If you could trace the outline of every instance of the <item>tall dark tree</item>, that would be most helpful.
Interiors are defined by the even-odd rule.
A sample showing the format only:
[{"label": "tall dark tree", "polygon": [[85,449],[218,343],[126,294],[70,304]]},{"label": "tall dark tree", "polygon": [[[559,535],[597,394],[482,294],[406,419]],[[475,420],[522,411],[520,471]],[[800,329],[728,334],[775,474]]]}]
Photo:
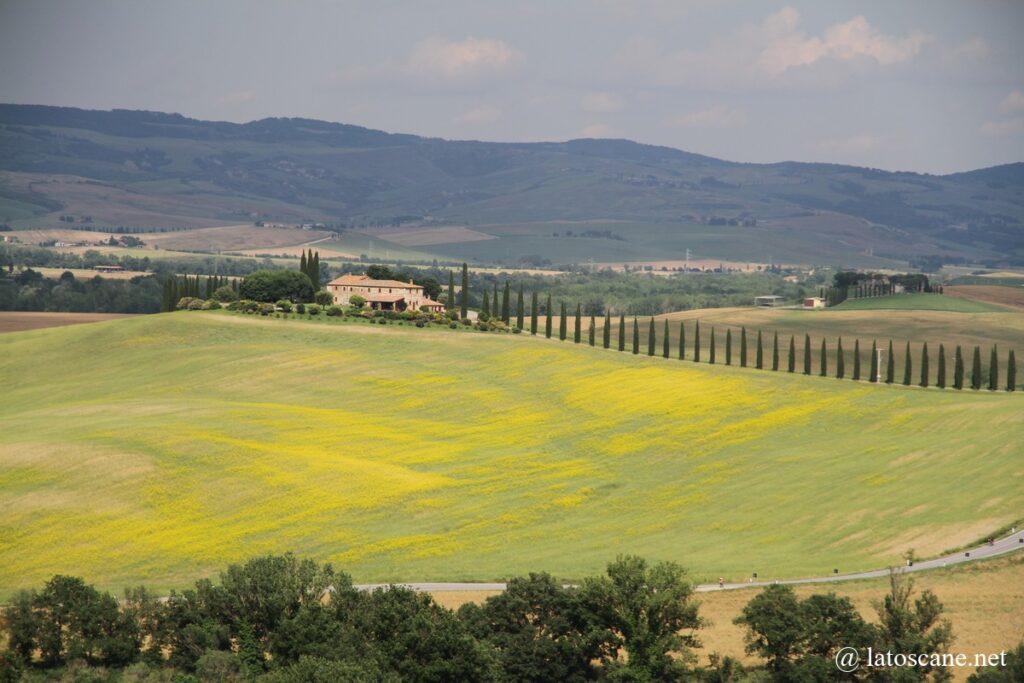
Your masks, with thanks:
[{"label": "tall dark tree", "polygon": [[671,344],[668,319],[667,317],[664,321],[663,338],[663,357],[667,360],[670,356],[670,348]]},{"label": "tall dark tree", "polygon": [[590,318],[588,333],[588,341],[590,346],[595,346],[596,342],[596,325],[595,316],[592,314]]},{"label": "tall dark tree", "polygon": [[780,366],[780,351],[777,331],[773,331],[772,368],[773,371],[778,371]]},{"label": "tall dark tree", "polygon": [[560,341],[565,341],[567,337],[567,316],[565,303],[561,301],[560,308],[560,314],[559,337]]},{"label": "tall dark tree", "polygon": [[524,294],[522,285],[520,285],[517,297],[517,313],[516,328],[521,331],[524,327]]},{"label": "tall dark tree", "polygon": [[648,356],[655,356],[656,340],[656,335],[654,318],[652,317],[649,322],[648,341]]},{"label": "tall dark tree", "polygon": [[892,342],[890,339],[888,346],[887,358],[886,375],[885,383],[890,384],[894,383],[895,369],[895,362]]},{"label": "tall dark tree", "polygon": [[716,364],[716,343],[715,328],[712,326],[710,334],[709,345],[709,364]]},{"label": "tall dark tree", "polygon": [[912,362],[910,344],[908,340],[906,343],[904,361],[904,369],[903,386],[910,386],[912,382]]},{"label": "tall dark tree", "polygon": [[493,288],[492,308],[491,313],[492,317],[499,318],[500,314],[500,309],[498,289],[497,282],[495,281]]},{"label": "tall dark tree", "polygon": [[545,312],[546,317],[545,320],[545,332],[546,338],[550,339],[552,335],[552,306],[551,295],[548,293],[547,298]]},{"label": "tall dark tree", "polygon": [[685,360],[685,347],[686,342],[685,335],[685,323],[680,320],[679,335],[678,345],[679,349],[678,352],[679,360]]},{"label": "tall dark tree", "polygon": [[579,344],[582,340],[582,335],[581,306],[578,302],[574,322],[574,343]]},{"label": "tall dark tree", "polygon": [[605,312],[606,313],[602,335],[603,349],[610,349],[611,335],[611,323],[610,310]]},{"label": "tall dark tree", "polygon": [[727,328],[726,341],[726,351],[725,355],[726,359],[726,365],[732,365],[732,341],[731,328]]},{"label": "tall dark tree", "polygon": [[491,315],[489,296],[486,286],[484,289],[482,302],[480,311],[480,315],[490,317]]},{"label": "tall dark tree", "polygon": [[700,362],[701,350],[700,325],[699,319],[695,322],[694,345],[694,356],[693,360],[698,363]]},{"label": "tall dark tree", "polygon": [[920,377],[919,386],[926,389],[929,385],[929,360],[928,345],[926,341],[922,347],[920,363]]},{"label": "tall dark tree", "polygon": [[961,347],[958,344],[955,351],[954,366],[954,389],[961,390],[963,389],[964,381],[964,365]]},{"label": "tall dark tree", "polygon": [[449,311],[453,311],[455,303],[454,284],[454,273],[449,269],[449,280],[447,294],[446,306]]},{"label": "tall dark tree", "polygon": [[805,334],[803,353],[803,375],[811,375],[811,346],[809,334]]},{"label": "tall dark tree", "polygon": [[502,322],[508,325],[510,322],[510,283],[506,280],[502,296],[500,314]]},{"label": "tall dark tree", "polygon": [[988,390],[992,391],[997,391],[999,381],[997,347],[993,346],[990,353],[989,374]]},{"label": "tall dark tree", "polygon": [[740,367],[747,367],[747,340],[745,327],[741,327],[740,346]]},{"label": "tall dark tree", "polygon": [[620,314],[620,318],[618,326],[618,351],[623,352],[625,349],[625,345],[626,327],[624,314]]},{"label": "tall dark tree", "polygon": [[788,362],[787,369],[789,373],[794,373],[796,364],[795,342],[795,338],[791,334],[790,345],[789,343]]},{"label": "tall dark tree", "polygon": [[300,272],[307,273],[308,275],[308,268],[306,254],[306,250],[303,250],[301,254],[300,261],[300,266],[299,268]]},{"label": "tall dark tree", "polygon": [[853,370],[852,379],[858,382],[861,378],[861,361],[859,343],[859,339],[855,340],[855,345],[853,355]]},{"label": "tall dark tree", "polygon": [[319,253],[318,251],[313,254],[313,263],[310,276],[315,290],[319,290],[320,286],[320,262]]},{"label": "tall dark tree", "polygon": [[823,337],[820,348],[820,361],[819,376],[826,377],[828,373],[828,367],[826,342]]},{"label": "tall dark tree", "polygon": [[538,331],[538,309],[539,305],[538,298],[538,294],[535,290],[531,295],[531,307],[530,330],[531,335],[536,335]]},{"label": "tall dark tree", "polygon": [[460,315],[461,319],[466,319],[468,315],[469,296],[470,292],[469,288],[468,267],[467,263],[463,263],[461,279],[460,302]]},{"label": "tall dark tree", "polygon": [[636,317],[634,317],[633,330],[632,349],[632,353],[635,355],[639,353],[640,342],[639,337],[639,330],[638,321]]},{"label": "tall dark tree", "polygon": [[1016,389],[1016,368],[1015,353],[1013,349],[1011,349],[1008,354],[1007,367],[1007,377],[1006,390],[1013,393]]},{"label": "tall dark tree", "polygon": [[760,328],[757,333],[755,356],[755,365],[756,369],[763,369],[763,340]]},{"label": "tall dark tree", "polygon": [[845,357],[841,337],[839,337],[837,342],[836,361],[836,378],[840,379],[844,379],[845,375]]},{"label": "tall dark tree", "polygon": [[944,344],[940,344],[938,352],[937,374],[936,385],[939,389],[946,389],[946,362]]},{"label": "tall dark tree", "polygon": [[972,360],[971,385],[972,390],[979,390],[982,385],[982,371],[980,347],[976,346],[975,345]]}]

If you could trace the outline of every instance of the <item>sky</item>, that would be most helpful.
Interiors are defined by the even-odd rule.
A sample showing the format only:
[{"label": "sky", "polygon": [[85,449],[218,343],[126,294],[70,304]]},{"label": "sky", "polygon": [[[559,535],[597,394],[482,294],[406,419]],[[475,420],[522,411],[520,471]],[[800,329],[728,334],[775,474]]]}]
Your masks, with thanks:
[{"label": "sky", "polygon": [[941,174],[1024,160],[1024,2],[923,0],[770,2],[766,0],[655,0],[628,2],[601,0],[451,0],[446,2],[198,0],[0,0],[0,102],[176,112],[196,118],[243,122],[268,117],[306,117],[434,137],[499,141],[553,141],[584,137],[625,138],[743,162],[818,161]]}]

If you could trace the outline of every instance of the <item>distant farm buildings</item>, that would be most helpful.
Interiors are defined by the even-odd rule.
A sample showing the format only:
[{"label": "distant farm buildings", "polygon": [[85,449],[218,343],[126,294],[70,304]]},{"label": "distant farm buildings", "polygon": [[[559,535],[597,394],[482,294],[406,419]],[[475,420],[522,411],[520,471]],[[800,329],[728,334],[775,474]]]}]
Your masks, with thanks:
[{"label": "distant farm buildings", "polygon": [[784,305],[785,301],[782,296],[774,295],[767,295],[763,296],[757,296],[754,300],[754,305],[758,307],[775,307]]},{"label": "distant farm buildings", "polygon": [[822,297],[808,297],[803,300],[803,308],[808,309],[817,309],[826,307],[826,300]]},{"label": "distant farm buildings", "polygon": [[346,274],[328,283],[327,288],[332,293],[335,304],[347,304],[353,295],[359,295],[373,308],[383,310],[419,310],[435,312],[444,312],[444,305],[427,297],[422,286],[395,280],[374,280],[365,275]]}]

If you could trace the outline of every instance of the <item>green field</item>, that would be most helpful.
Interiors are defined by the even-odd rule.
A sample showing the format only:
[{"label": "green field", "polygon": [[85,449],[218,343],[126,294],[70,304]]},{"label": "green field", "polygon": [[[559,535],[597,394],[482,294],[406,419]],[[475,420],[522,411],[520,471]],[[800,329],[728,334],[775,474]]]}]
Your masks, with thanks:
[{"label": "green field", "polygon": [[842,311],[857,310],[879,310],[884,309],[949,311],[973,313],[996,312],[1008,312],[1007,308],[993,304],[973,300],[942,296],[938,294],[920,293],[916,294],[904,294],[876,297],[849,299],[834,307],[826,310],[838,310]]},{"label": "green field", "polygon": [[77,574],[110,589],[141,582],[165,591],[257,553],[291,550],[335,563],[361,582],[493,579],[543,569],[568,578],[596,573],[619,552],[676,560],[693,569],[694,578],[782,577],[872,568],[897,562],[909,547],[924,556],[973,541],[1019,519],[1024,499],[1018,439],[1024,428],[1024,394],[906,389],[647,358],[533,338],[350,323],[289,321],[219,313],[175,313],[1,336],[0,373],[6,380],[0,412],[0,584],[5,592],[38,584],[56,572]]}]

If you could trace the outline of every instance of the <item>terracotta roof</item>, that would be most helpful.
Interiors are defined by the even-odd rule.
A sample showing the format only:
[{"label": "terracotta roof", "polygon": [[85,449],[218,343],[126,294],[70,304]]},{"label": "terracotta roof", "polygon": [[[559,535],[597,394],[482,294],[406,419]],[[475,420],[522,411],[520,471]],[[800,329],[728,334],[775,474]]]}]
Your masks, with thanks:
[{"label": "terracotta roof", "polygon": [[353,284],[367,279],[365,275],[345,274],[333,280],[328,284],[334,285]]},{"label": "terracotta roof", "polygon": [[421,308],[427,306],[444,306],[439,302],[435,301],[428,298],[425,298],[420,305]]},{"label": "terracotta roof", "polygon": [[334,285],[354,285],[370,287],[396,288],[407,289],[422,289],[422,286],[410,283],[402,282],[395,280],[379,280],[371,279],[364,275],[345,274],[327,284]]},{"label": "terracotta roof", "polygon": [[386,302],[394,303],[405,299],[404,295],[398,294],[369,294],[364,297],[366,301],[379,303]]}]

